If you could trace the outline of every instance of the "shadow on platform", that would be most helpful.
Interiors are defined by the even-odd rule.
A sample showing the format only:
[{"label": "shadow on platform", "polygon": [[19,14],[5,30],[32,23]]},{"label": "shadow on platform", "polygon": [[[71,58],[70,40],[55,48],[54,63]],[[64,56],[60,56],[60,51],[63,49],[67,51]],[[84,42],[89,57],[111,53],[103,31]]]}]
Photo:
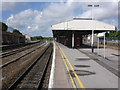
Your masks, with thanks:
[{"label": "shadow on platform", "polygon": [[[83,76],[97,74],[94,72],[83,70],[75,70],[75,72],[76,72],[78,76]],[[70,70],[71,75],[74,77],[75,77],[73,72],[74,71]]]},{"label": "shadow on platform", "polygon": [[[90,45],[82,44],[81,46],[77,47],[74,48],[78,49],[82,49],[87,48],[91,48],[91,46]],[[97,48],[97,46],[94,46],[94,48]],[[102,48],[104,47],[100,47],[98,48]]]}]

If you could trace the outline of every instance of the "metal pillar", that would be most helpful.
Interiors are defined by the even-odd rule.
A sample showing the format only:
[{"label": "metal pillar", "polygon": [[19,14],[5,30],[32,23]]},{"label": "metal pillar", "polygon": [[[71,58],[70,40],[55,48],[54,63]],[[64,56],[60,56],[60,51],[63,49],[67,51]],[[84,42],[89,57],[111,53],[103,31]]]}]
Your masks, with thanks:
[{"label": "metal pillar", "polygon": [[72,48],[74,48],[74,32],[72,32]]},{"label": "metal pillar", "polygon": [[[93,23],[93,7],[99,7],[99,5],[88,5],[88,7],[91,7],[91,11],[92,21],[92,28],[94,24]],[[94,29],[93,27],[92,34],[92,44],[91,42],[92,53],[94,53],[94,45],[93,47],[94,43],[93,45],[93,39]]]},{"label": "metal pillar", "polygon": [[91,43],[92,53],[94,53],[94,30],[92,30],[92,39]]},{"label": "metal pillar", "polygon": [[93,24],[94,26],[93,21],[93,5],[92,7],[91,13],[92,15],[92,29],[93,27],[92,34],[92,44],[91,42],[92,46],[91,44],[92,52],[93,54],[94,52],[94,31]]},{"label": "metal pillar", "polygon": [[97,52],[99,55],[99,36],[98,38],[98,43],[97,48]]},{"label": "metal pillar", "polygon": [[56,41],[57,39],[55,36],[54,40]]},{"label": "metal pillar", "polygon": [[105,57],[105,32],[104,34],[104,59]]}]

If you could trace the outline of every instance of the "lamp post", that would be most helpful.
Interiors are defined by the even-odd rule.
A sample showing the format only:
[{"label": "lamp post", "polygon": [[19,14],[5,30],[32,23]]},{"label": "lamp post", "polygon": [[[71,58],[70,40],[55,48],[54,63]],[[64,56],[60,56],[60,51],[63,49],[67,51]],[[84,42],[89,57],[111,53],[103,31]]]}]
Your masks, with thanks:
[{"label": "lamp post", "polygon": [[104,33],[104,59],[105,57],[105,31]]},{"label": "lamp post", "polygon": [[87,6],[92,8],[91,11],[92,16],[91,14],[92,18],[92,29],[93,27],[92,32],[92,38],[91,43],[92,53],[94,53],[94,31],[93,24],[94,26],[93,21],[93,7],[99,7],[99,5],[89,5]]}]

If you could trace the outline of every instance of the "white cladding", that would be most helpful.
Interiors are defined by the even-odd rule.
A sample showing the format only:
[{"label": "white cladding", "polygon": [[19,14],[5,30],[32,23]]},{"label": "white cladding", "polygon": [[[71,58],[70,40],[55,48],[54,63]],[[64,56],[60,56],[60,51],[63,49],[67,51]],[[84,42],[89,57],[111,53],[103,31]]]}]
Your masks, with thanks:
[{"label": "white cladding", "polygon": [[30,42],[31,41],[31,37],[27,35],[25,35],[26,42]]},{"label": "white cladding", "polygon": [[52,30],[107,30],[112,31],[110,30],[115,30],[115,26],[108,24],[100,21],[94,20],[90,20],[79,19],[75,19],[67,21],[52,25],[51,29],[52,27]]}]

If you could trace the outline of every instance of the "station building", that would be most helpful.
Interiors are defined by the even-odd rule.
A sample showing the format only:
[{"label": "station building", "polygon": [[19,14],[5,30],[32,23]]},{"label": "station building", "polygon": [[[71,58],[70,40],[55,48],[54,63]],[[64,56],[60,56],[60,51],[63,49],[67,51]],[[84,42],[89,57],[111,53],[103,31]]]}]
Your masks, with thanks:
[{"label": "station building", "polygon": [[2,36],[0,39],[0,43],[4,45],[16,44],[25,43],[25,36],[23,35],[16,34],[8,32],[2,31],[2,33],[0,33],[0,36]]},{"label": "station building", "polygon": [[92,34],[92,32],[93,30],[95,35],[95,33],[99,33],[109,31],[115,31],[116,29],[116,27],[112,25],[99,21],[95,20],[93,20],[90,18],[74,18],[74,19],[62,22],[52,25],[51,26],[53,34],[53,36],[56,41],[61,43],[69,47],[79,47],[83,44],[82,41],[83,41],[82,39],[86,37],[88,35]]}]

